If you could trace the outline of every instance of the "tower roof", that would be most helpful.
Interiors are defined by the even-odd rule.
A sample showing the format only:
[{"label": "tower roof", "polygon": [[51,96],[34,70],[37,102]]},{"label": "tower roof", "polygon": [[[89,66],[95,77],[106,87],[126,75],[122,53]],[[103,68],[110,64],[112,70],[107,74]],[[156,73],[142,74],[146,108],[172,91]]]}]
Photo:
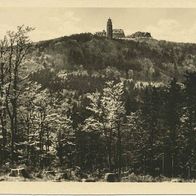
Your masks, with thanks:
[{"label": "tower roof", "polygon": [[108,23],[110,21],[111,22],[112,21],[110,17],[109,16]]}]

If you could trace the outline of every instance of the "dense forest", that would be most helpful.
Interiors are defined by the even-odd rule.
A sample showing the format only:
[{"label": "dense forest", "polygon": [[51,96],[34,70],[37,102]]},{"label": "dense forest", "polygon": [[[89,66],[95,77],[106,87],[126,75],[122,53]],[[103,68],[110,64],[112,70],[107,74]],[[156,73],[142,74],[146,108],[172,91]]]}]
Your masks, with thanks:
[{"label": "dense forest", "polygon": [[[187,179],[196,178],[196,48],[195,44],[176,43],[156,40],[151,38],[132,40],[110,40],[98,37],[89,33],[84,33],[36,43],[30,41],[28,35],[32,28],[22,26],[15,32],[9,32],[0,43],[0,172],[2,176],[14,169],[25,166],[33,178],[43,177],[44,173],[52,176],[61,175],[58,179],[75,180],[79,181],[83,178],[101,179],[107,173],[114,173],[123,181],[146,181],[158,178],[172,178],[177,177]],[[69,176],[67,171],[74,171]]]}]

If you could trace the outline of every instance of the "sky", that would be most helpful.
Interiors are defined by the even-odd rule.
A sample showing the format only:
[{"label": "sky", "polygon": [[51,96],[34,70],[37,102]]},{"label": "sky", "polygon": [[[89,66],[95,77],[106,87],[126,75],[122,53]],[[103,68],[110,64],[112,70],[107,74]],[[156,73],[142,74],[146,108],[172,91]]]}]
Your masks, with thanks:
[{"label": "sky", "polygon": [[120,28],[124,29],[126,36],[138,31],[150,32],[153,38],[161,40],[165,40],[179,42],[191,42],[196,43],[196,8],[132,8],[134,7],[126,8],[105,8],[101,7],[97,8],[83,7],[78,8],[70,7],[57,7],[53,6],[39,7],[28,6],[24,7],[12,6],[2,6],[0,1],[0,38],[2,38],[8,30],[15,30],[17,26],[23,25],[27,25],[35,28],[35,30],[31,33],[30,38],[34,41],[46,40],[72,34],[85,32],[89,32],[93,33],[105,29],[107,20],[110,16],[112,20],[114,28]]}]

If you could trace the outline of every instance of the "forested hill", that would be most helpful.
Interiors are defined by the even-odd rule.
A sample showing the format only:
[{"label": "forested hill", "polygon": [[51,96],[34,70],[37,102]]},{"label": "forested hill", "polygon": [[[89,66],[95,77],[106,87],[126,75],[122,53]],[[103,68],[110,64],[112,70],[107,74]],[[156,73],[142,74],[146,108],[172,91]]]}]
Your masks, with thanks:
[{"label": "forested hill", "polygon": [[103,75],[109,68],[113,75],[118,74],[122,77],[131,78],[136,80],[149,81],[161,81],[165,82],[174,77],[178,78],[178,80],[182,80],[183,75],[187,70],[196,71],[196,44],[184,43],[177,43],[164,41],[160,41],[150,38],[143,38],[132,40],[109,40],[105,38],[97,37],[89,33],[83,33],[59,38],[51,40],[35,43],[31,55],[34,60],[48,69],[53,69],[53,71],[58,72],[61,70],[67,70],[76,71],[82,68],[88,72],[92,72]]},{"label": "forested hill", "polygon": [[[23,26],[18,28],[17,32],[8,33],[0,43],[0,153],[0,176],[5,175],[0,181],[5,180],[9,171],[9,176],[16,177],[21,173],[24,178],[31,178],[28,172],[32,173],[32,179],[65,180],[80,181],[84,178],[89,182],[102,180],[110,174],[117,177],[113,181],[122,181],[137,182],[148,181],[152,182],[164,180],[164,176],[173,178],[196,179],[196,84],[196,44],[174,43],[143,38],[132,40],[112,40],[96,37],[91,34],[81,34],[35,43],[31,46],[28,34],[32,29]],[[184,74],[188,70],[193,72]]]}]

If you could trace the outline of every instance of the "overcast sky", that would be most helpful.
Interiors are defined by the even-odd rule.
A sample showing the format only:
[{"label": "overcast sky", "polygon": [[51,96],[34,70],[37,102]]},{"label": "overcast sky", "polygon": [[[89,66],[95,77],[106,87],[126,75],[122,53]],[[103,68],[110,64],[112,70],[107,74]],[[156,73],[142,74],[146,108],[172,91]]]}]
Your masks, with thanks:
[{"label": "overcast sky", "polygon": [[112,19],[114,29],[115,28],[120,28],[124,29],[126,36],[137,31],[147,31],[151,33],[154,38],[180,42],[192,42],[196,43],[196,8],[124,8],[71,8],[39,7],[0,7],[0,38],[4,35],[6,31],[16,29],[16,26],[25,24],[36,28],[31,35],[31,39],[34,41],[44,40],[54,38],[61,36],[84,32],[94,32],[105,29],[107,20],[110,16]]}]

